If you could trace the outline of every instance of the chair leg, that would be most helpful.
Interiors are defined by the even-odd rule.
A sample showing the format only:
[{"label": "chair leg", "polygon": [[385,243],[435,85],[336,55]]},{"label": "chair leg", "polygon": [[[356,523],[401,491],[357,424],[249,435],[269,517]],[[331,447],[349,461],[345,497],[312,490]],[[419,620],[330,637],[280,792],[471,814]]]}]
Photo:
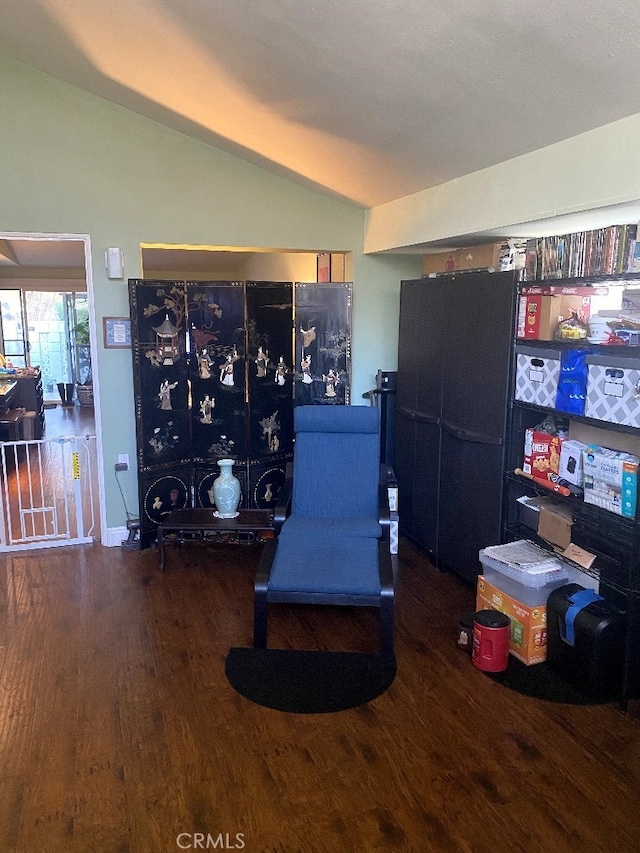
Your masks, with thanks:
[{"label": "chair leg", "polygon": [[381,588],[380,601],[380,650],[382,654],[394,655],[394,576],[398,557],[390,554],[386,545],[382,540],[379,544],[379,572]]},{"label": "chair leg", "polygon": [[380,650],[382,654],[394,655],[394,601],[393,592],[389,593],[384,590],[381,595],[380,610]]},{"label": "chair leg", "polygon": [[254,648],[267,648],[267,630],[268,610],[265,590],[263,593],[254,592],[254,639],[253,644]]},{"label": "chair leg", "polygon": [[254,586],[254,648],[267,648],[268,614],[267,593],[269,576],[277,545],[277,540],[272,540],[265,543],[259,565]]}]

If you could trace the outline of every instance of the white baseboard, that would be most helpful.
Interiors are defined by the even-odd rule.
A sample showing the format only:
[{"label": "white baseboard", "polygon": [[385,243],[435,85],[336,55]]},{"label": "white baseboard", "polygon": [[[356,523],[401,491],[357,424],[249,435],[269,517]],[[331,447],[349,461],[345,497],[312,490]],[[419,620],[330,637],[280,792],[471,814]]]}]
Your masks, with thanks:
[{"label": "white baseboard", "polygon": [[123,541],[127,540],[129,532],[126,526],[119,527],[106,529],[105,534],[102,538],[102,545],[108,547],[120,547]]}]

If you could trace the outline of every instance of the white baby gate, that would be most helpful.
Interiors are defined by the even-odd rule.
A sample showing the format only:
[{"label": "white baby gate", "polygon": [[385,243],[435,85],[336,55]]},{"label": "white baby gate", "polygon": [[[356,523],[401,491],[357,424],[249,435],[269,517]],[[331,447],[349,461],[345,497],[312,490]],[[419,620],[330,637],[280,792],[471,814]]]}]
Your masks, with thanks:
[{"label": "white baby gate", "polygon": [[0,552],[87,543],[92,543],[95,524],[94,491],[95,470],[95,436],[71,437],[0,443],[0,473],[2,490],[0,500]]}]

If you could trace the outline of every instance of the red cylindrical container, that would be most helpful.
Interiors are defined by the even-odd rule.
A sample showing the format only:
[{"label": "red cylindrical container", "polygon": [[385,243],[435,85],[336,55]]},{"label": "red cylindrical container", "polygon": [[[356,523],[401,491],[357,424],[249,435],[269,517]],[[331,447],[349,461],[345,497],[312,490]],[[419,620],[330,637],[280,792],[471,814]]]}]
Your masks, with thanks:
[{"label": "red cylindrical container", "polygon": [[506,670],[508,663],[510,628],[510,618],[498,611],[486,609],[476,612],[474,618],[473,641],[472,662],[478,669],[488,672],[501,672]]}]

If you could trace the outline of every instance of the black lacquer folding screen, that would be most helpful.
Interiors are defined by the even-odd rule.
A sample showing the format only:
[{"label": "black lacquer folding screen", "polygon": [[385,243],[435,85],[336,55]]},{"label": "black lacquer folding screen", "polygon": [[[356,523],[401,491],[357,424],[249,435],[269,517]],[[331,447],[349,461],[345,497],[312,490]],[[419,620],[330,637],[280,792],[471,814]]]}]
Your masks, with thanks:
[{"label": "black lacquer folding screen", "polygon": [[234,458],[234,475],[241,481],[241,507],[273,508],[293,449],[293,407],[297,404],[335,405],[349,403],[351,284],[293,284],[289,282],[196,282],[129,280],[136,417],[141,545],[146,548],[155,540],[157,524],[176,507],[213,507],[212,485],[219,472],[217,459]]}]

